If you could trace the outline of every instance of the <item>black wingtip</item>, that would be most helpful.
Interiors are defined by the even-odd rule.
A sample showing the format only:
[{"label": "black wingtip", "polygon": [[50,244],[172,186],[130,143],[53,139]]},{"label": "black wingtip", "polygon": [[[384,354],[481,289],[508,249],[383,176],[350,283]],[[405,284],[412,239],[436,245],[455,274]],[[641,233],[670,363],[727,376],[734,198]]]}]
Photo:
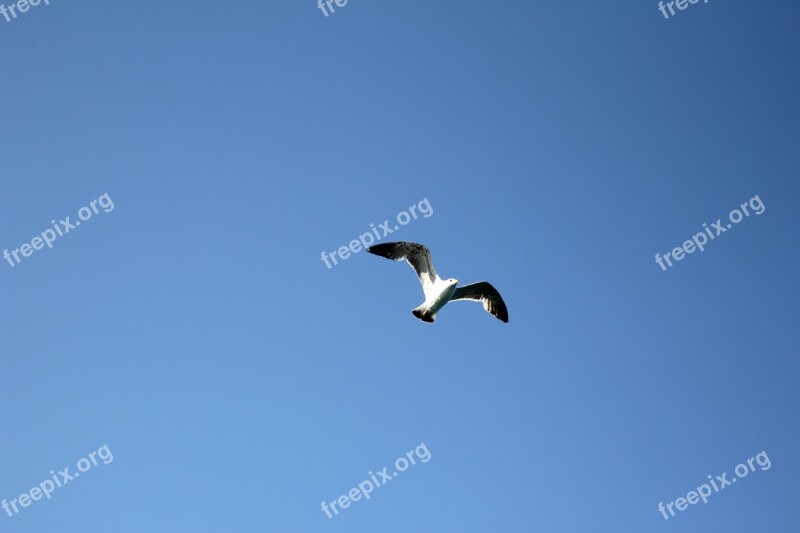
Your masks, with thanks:
[{"label": "black wingtip", "polygon": [[504,302],[501,301],[502,303],[497,315],[495,315],[496,317],[504,323],[508,323],[509,321],[508,312]]},{"label": "black wingtip", "polygon": [[390,259],[394,259],[396,247],[397,243],[392,242],[390,243],[383,243],[368,247],[366,250],[369,253]]}]

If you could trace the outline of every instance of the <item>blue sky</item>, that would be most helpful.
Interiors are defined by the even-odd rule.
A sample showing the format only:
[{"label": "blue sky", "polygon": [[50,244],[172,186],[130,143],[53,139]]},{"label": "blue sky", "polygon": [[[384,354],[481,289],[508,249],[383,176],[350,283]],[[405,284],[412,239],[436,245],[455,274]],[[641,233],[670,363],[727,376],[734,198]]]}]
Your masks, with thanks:
[{"label": "blue sky", "polygon": [[[107,192],[114,205],[13,267],[0,261],[1,319],[4,326],[0,380],[0,499],[12,500],[106,444],[114,457],[11,517],[0,510],[0,531],[152,532],[563,531],[791,531],[800,517],[798,499],[798,231],[800,8],[795,2],[701,2],[665,20],[654,2],[367,2],[353,0],[326,18],[312,1],[83,3],[52,0],[0,25],[1,146],[0,249],[14,250]],[[472,302],[449,305],[430,326],[409,314],[423,297],[410,268],[361,252],[328,270],[320,258],[425,198],[434,210],[383,239],[419,241],[431,248],[439,274],[466,282],[489,280],[504,295],[511,321],[503,325]],[[772,463],[666,521],[656,509],[763,451]],[[654,261],[758,194],[764,208],[664,272]],[[424,442],[431,455],[329,520],[321,508]]]}]

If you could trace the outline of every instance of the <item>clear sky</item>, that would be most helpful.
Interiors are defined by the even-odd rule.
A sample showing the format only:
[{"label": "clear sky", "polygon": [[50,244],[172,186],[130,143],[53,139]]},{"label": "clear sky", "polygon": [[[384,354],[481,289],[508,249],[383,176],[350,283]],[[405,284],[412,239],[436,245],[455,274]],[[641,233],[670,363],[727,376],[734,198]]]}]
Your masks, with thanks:
[{"label": "clear sky", "polygon": [[[326,17],[312,0],[285,2],[83,2],[51,0],[0,24],[0,184],[0,250],[32,245],[14,266],[0,261],[2,343],[0,375],[0,499],[13,500],[106,444],[113,457],[10,516],[0,509],[2,532],[262,532],[795,531],[800,517],[798,399],[798,215],[800,158],[800,5],[791,1],[697,3],[665,20],[655,1],[349,2]],[[439,274],[466,282],[489,280],[509,305],[510,323],[502,324],[471,302],[448,305],[431,326],[411,316],[423,294],[410,268],[360,251],[328,270],[320,252],[332,252],[425,199],[433,210],[381,239],[418,241],[430,247]],[[683,243],[756,195],[765,207],[664,271],[654,260]],[[422,443],[431,455],[329,519],[320,504],[333,501]],[[763,452],[771,462],[666,521],[658,509]],[[46,247],[33,239],[105,193],[114,203]]]}]

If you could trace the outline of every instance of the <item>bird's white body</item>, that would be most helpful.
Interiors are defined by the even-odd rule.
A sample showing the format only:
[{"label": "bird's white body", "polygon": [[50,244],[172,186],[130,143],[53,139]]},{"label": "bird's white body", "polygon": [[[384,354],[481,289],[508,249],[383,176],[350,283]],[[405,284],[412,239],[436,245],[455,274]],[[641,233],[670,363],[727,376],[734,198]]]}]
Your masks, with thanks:
[{"label": "bird's white body", "polygon": [[425,291],[426,301],[412,311],[417,317],[425,321],[434,322],[436,313],[451,300],[455,292],[459,280],[451,279],[445,280],[437,278],[433,285]]}]

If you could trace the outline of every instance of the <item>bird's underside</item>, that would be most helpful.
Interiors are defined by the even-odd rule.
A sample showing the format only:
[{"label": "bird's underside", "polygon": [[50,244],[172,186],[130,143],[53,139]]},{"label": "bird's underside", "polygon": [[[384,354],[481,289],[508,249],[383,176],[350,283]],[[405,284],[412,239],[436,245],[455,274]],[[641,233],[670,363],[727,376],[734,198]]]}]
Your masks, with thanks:
[{"label": "bird's underside", "polygon": [[458,280],[452,278],[445,280],[438,276],[433,266],[430,252],[428,248],[420,244],[408,242],[381,243],[366,249],[369,252],[396,261],[406,260],[418,275],[425,295],[425,302],[411,311],[414,316],[425,322],[431,323],[435,321],[436,315],[448,302],[459,300],[472,300],[481,302],[485,310],[503,322],[508,323],[508,312],[505,304],[500,294],[490,283],[483,281],[464,286],[458,287]]}]

